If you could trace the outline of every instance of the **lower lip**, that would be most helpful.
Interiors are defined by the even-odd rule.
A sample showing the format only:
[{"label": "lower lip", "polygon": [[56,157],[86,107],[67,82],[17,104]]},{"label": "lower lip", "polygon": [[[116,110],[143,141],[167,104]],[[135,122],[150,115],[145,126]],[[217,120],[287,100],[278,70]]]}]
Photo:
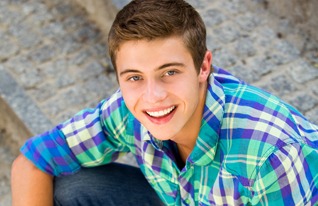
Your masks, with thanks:
[{"label": "lower lip", "polygon": [[147,118],[152,122],[152,123],[157,124],[159,125],[164,124],[170,121],[174,115],[177,109],[178,108],[174,108],[174,110],[168,114],[164,116],[160,117],[153,117],[149,115],[146,113]]}]

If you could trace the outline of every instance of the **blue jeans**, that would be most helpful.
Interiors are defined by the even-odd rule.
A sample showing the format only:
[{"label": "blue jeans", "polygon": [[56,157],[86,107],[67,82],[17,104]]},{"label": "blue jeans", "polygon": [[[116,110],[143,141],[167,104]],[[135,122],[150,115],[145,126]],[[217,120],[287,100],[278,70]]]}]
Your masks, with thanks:
[{"label": "blue jeans", "polygon": [[150,206],[163,205],[161,201],[153,189],[146,180],[139,168],[116,163],[90,168],[83,168],[76,174],[68,176],[56,177],[54,181],[54,205],[59,206],[98,206],[104,205],[107,206],[136,205],[144,206],[148,205]]}]

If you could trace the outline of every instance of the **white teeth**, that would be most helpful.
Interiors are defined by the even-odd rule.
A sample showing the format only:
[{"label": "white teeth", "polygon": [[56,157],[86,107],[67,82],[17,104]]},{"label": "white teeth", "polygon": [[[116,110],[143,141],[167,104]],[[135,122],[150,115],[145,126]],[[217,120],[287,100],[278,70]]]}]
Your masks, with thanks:
[{"label": "white teeth", "polygon": [[175,106],[173,106],[169,108],[161,111],[149,112],[147,112],[147,114],[153,117],[160,117],[164,116],[168,114],[172,111],[174,110]]}]

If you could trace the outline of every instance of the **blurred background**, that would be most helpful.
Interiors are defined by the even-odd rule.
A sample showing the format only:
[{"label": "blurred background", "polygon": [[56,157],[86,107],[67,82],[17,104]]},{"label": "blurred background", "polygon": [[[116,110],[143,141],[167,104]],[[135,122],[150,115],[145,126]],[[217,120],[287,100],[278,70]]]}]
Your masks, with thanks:
[{"label": "blurred background", "polygon": [[[129,0],[0,0],[0,205],[11,205],[10,188],[10,167],[13,160],[18,154],[19,148],[27,138],[45,131],[72,116],[78,111],[87,107],[95,107],[99,101],[107,97],[117,89],[117,82],[107,52],[107,33],[116,14]],[[286,0],[277,1],[271,0],[188,0],[202,16],[207,26],[208,38],[208,47],[213,53],[213,64],[226,69],[248,83],[262,88],[280,97],[297,108],[313,122],[318,124],[318,12],[318,1]],[[132,164],[132,157],[128,156],[119,161]]]}]

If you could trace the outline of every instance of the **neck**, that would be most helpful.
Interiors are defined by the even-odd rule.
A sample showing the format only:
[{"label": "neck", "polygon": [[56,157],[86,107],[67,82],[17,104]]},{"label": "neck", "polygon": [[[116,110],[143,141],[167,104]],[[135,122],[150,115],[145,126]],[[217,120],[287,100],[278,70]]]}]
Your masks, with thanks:
[{"label": "neck", "polygon": [[190,120],[185,126],[184,130],[174,138],[172,139],[177,145],[179,151],[179,155],[184,163],[192,151],[196,143],[197,138],[200,131],[202,119],[202,116],[205,103],[206,96],[207,84],[205,84],[200,86],[202,86],[201,95],[201,97],[199,101],[198,106]]}]

